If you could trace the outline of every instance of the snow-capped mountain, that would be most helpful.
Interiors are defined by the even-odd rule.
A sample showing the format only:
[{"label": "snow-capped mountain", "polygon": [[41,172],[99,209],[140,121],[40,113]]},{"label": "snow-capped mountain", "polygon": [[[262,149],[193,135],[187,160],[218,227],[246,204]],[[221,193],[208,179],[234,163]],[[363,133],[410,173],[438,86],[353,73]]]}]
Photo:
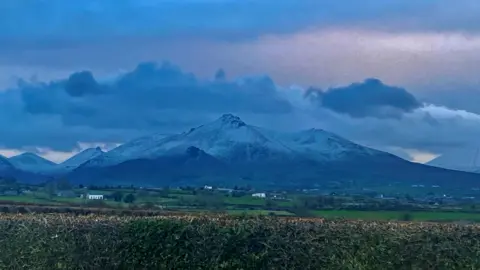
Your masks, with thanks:
[{"label": "snow-capped mountain", "polygon": [[297,153],[299,153],[319,161],[330,161],[346,159],[359,155],[370,156],[382,154],[382,152],[356,144],[337,135],[321,129],[315,129],[313,128],[308,130],[292,133],[283,134],[270,132],[270,136],[280,141],[285,145]]},{"label": "snow-capped mountain", "polygon": [[230,185],[247,183],[251,185],[276,187],[280,186],[311,187],[332,181],[365,186],[404,182],[408,184],[428,183],[446,186],[480,186],[480,175],[443,169],[410,162],[388,153],[362,146],[324,130],[313,129],[290,133],[278,132],[246,124],[240,118],[230,114],[225,114],[216,120],[179,134],[166,136],[157,134],[133,140],[88,161],[72,171],[67,178],[79,183],[129,184],[133,183],[156,186],[161,185],[195,185],[205,183]]},{"label": "snow-capped mountain", "polygon": [[480,152],[478,148],[469,148],[465,149],[458,149],[445,153],[438,157],[426,163],[426,165],[455,170],[470,172],[478,172],[480,169]]},{"label": "snow-capped mountain", "polygon": [[86,167],[107,166],[114,165],[132,159],[152,159],[184,152],[190,146],[196,147],[217,158],[227,161],[244,161],[287,159],[299,157],[305,157],[323,160],[340,159],[352,154],[374,155],[380,152],[356,144],[326,131],[315,129],[294,133],[281,133],[246,124],[238,117],[230,114],[226,114],[215,121],[176,135],[166,136],[153,135],[140,138],[126,143],[105,154],[91,160],[85,164]]},{"label": "snow-capped mountain", "polygon": [[95,147],[97,148],[90,148],[86,149],[75,155],[66,160],[60,164],[59,165],[62,169],[71,170],[76,168],[82,164],[88,161],[104,154],[105,152],[99,147]]},{"label": "snow-capped mountain", "polygon": [[14,156],[9,158],[10,163],[16,168],[21,170],[33,172],[46,172],[56,169],[57,164],[51,161],[32,153],[27,152],[19,155]]}]

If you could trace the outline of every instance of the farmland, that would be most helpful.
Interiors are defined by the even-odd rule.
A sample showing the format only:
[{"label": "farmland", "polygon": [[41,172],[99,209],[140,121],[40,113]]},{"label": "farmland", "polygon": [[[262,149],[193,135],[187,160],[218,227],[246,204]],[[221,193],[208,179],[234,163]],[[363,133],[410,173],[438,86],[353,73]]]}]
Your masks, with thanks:
[{"label": "farmland", "polygon": [[480,269],[480,228],[476,225],[457,225],[453,224],[327,220],[312,218],[266,217],[239,217],[220,215],[178,215],[147,217],[127,217],[96,215],[77,216],[61,214],[0,214],[0,239],[2,246],[0,269],[300,269]]},{"label": "farmland", "polygon": [[[252,197],[250,193],[243,190],[205,190],[201,188],[171,188],[146,189],[131,187],[72,187],[65,183],[68,189],[53,193],[48,186],[20,186],[16,183],[10,186],[4,185],[3,190],[28,190],[28,192],[0,196],[1,211],[7,213],[41,212],[66,213],[72,212],[85,213],[123,213],[142,210],[148,210],[148,215],[164,214],[168,212],[202,213],[206,214],[214,212],[227,214],[235,216],[244,215],[296,216],[301,217],[336,218],[366,220],[437,221],[446,222],[461,221],[480,222],[480,212],[471,205],[455,209],[440,205],[435,207],[423,204],[414,204],[400,200],[380,200],[373,198],[354,196],[325,196],[295,192],[283,193],[264,198]],[[90,200],[80,197],[86,193],[104,195],[104,200]],[[357,207],[362,204],[366,206]],[[130,200],[125,199],[130,196]]]}]

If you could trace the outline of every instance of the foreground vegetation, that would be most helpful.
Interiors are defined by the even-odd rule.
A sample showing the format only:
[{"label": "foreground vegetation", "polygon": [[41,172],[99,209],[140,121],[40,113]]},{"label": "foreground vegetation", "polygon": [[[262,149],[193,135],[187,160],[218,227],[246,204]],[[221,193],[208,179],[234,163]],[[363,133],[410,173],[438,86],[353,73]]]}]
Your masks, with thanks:
[{"label": "foreground vegetation", "polygon": [[480,269],[480,227],[473,225],[422,223],[370,222],[269,217],[259,218],[247,217],[186,215],[146,217],[126,217],[95,215],[77,216],[62,214],[0,214],[0,244],[2,248],[0,255],[0,269]]}]

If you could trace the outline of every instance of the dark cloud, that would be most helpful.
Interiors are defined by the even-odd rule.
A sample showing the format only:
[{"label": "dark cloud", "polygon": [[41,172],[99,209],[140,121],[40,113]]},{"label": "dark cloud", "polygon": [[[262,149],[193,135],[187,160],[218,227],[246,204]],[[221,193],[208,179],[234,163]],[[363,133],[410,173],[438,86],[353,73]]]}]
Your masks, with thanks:
[{"label": "dark cloud", "polygon": [[341,1],[333,0],[290,0],[238,1],[232,0],[218,1],[214,0],[196,1],[192,0],[180,1],[142,1],[136,0],[114,1],[110,0],[98,1],[93,0],[73,1],[40,1],[18,0],[16,1],[1,1],[0,6],[0,31],[4,37],[65,37],[78,39],[133,35],[152,36],[182,36],[187,35],[210,36],[226,38],[236,38],[255,37],[263,34],[293,32],[304,29],[320,27],[334,27],[351,25],[393,29],[450,30],[479,30],[479,15],[480,7],[476,0],[461,0],[454,2],[447,0],[408,1],[402,0],[366,0],[362,1],[350,0]]},{"label": "dark cloud", "polygon": [[319,104],[324,107],[340,113],[347,114],[352,117],[357,118],[369,117],[386,118],[398,118],[404,113],[413,111],[421,106],[420,102],[411,94],[402,88],[389,86],[384,84],[379,79],[368,79],[361,83],[355,83],[345,87],[331,88],[324,92],[318,89],[310,88],[306,93],[307,98],[310,98]]},{"label": "dark cloud", "polygon": [[29,149],[33,147],[46,147],[56,150],[67,151],[78,148],[78,142],[95,143],[120,143],[136,137],[157,132],[162,133],[179,132],[217,118],[224,113],[238,114],[248,123],[278,130],[296,130],[314,127],[325,129],[360,143],[386,150],[391,147],[429,151],[437,153],[460,147],[477,147],[480,134],[480,115],[433,105],[420,106],[420,102],[404,89],[386,85],[377,80],[370,79],[344,87],[332,88],[324,92],[313,89],[309,91],[305,100],[303,90],[281,89],[267,76],[248,77],[231,81],[222,76],[215,76],[210,80],[202,80],[170,63],[166,62],[159,65],[154,63],[142,63],[132,70],[109,80],[96,78],[89,72],[75,73],[65,79],[46,83],[20,81],[17,88],[0,92],[0,148]]},{"label": "dark cloud", "polygon": [[475,113],[480,114],[480,84],[476,84],[472,85],[459,85],[438,87],[428,91],[421,91],[416,95],[423,101],[427,103],[434,104],[441,104],[449,108],[457,110],[464,110]]},{"label": "dark cloud", "polygon": [[[98,82],[88,70],[72,74],[68,79],[44,83],[32,83],[20,80],[17,89],[0,92],[0,104],[7,104],[0,111],[4,113],[0,120],[0,126],[10,128],[9,132],[0,134],[0,144],[6,147],[15,147],[33,145],[50,147],[64,150],[75,147],[77,142],[114,142],[123,141],[136,135],[155,132],[178,131],[204,122],[225,112],[236,113],[248,113],[277,115],[292,112],[292,106],[288,101],[280,96],[274,83],[269,77],[258,77],[246,78],[236,81],[216,80],[199,80],[192,74],[183,72],[179,67],[167,62],[159,64],[147,62],[139,64],[135,69],[109,81]],[[31,131],[20,128],[19,124],[28,126]],[[37,132],[36,128],[43,129]]]},{"label": "dark cloud", "polygon": [[101,93],[100,86],[96,81],[91,72],[87,71],[81,71],[83,72],[78,72],[71,75],[65,84],[65,90],[70,96],[78,97],[90,94],[97,94]]}]

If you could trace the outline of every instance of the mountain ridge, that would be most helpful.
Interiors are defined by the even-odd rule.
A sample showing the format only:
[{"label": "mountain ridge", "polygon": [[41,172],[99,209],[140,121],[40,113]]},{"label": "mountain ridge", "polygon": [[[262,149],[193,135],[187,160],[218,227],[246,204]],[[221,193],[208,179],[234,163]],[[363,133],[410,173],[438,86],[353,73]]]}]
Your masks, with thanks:
[{"label": "mountain ridge", "polygon": [[[143,183],[149,185],[195,184],[211,182],[235,184],[246,183],[253,185],[286,186],[313,186],[332,181],[363,186],[388,182],[417,183],[422,182],[446,185],[480,186],[478,175],[453,171],[409,162],[392,154],[359,145],[330,132],[319,129],[312,129],[289,133],[273,131],[247,124],[238,117],[231,114],[225,114],[216,120],[181,133],[163,137],[156,134],[135,139],[84,163],[70,173],[69,177],[75,181],[85,181],[89,177],[90,181],[101,182]],[[196,161],[189,153],[188,149],[202,152],[202,158]]]},{"label": "mountain ridge", "polygon": [[74,155],[68,159],[59,164],[60,167],[67,170],[71,170],[76,168],[84,163],[105,153],[100,147],[91,147],[93,148],[88,148]]},{"label": "mountain ridge", "polygon": [[49,171],[54,169],[58,164],[55,163],[34,153],[26,152],[21,154],[13,156],[8,159],[13,166],[18,169],[26,171],[37,172],[44,172]]}]

